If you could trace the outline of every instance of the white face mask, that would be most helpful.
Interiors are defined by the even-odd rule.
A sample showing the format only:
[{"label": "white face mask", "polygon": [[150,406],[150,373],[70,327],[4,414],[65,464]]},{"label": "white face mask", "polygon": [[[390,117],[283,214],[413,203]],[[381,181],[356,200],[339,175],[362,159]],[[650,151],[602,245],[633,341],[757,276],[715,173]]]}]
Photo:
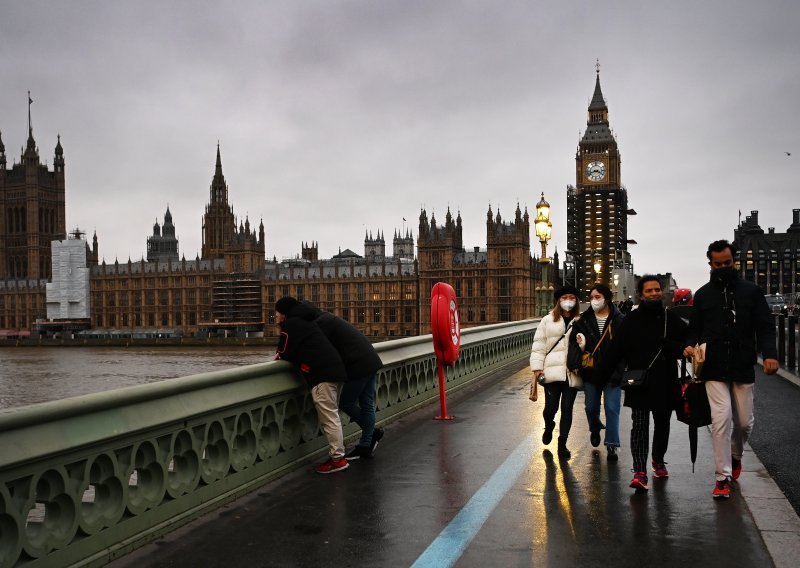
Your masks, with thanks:
[{"label": "white face mask", "polygon": [[572,310],[575,307],[576,303],[574,300],[561,300],[559,306],[560,304],[561,309],[568,312]]},{"label": "white face mask", "polygon": [[596,300],[591,300],[591,305],[592,309],[596,312],[598,312],[604,309],[606,304],[605,303],[605,299],[600,299]]}]

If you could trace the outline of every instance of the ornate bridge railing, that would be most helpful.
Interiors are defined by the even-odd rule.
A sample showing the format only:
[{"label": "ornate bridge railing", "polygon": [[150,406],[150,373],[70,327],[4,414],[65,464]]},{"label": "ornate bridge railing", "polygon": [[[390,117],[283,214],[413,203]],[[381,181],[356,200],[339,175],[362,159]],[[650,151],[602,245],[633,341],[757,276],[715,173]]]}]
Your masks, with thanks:
[{"label": "ornate bridge railing", "polygon": [[[291,366],[284,362],[271,362],[0,411],[0,566],[99,566],[325,453],[326,445],[310,395]],[[378,377],[377,414],[379,422],[387,422],[438,399],[436,364],[429,335],[396,340],[375,345],[385,364]],[[447,371],[447,391],[454,391],[503,366],[527,358],[537,322],[530,320],[463,330],[461,355],[455,366]],[[347,425],[345,435],[355,435],[355,425]]]}]

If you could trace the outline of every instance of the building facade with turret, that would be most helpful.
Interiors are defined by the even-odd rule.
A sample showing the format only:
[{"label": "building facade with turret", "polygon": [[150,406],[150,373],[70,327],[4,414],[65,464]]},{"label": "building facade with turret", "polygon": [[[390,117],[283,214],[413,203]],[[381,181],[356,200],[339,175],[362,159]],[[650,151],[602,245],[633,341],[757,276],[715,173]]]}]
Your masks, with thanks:
[{"label": "building facade with turret", "polygon": [[782,294],[789,304],[797,305],[800,301],[800,209],[792,209],[792,222],[784,233],[776,232],[774,227],[769,227],[766,233],[759,224],[759,212],[754,210],[742,221],[734,232],[734,243],[738,250],[737,265],[743,278],[756,284],[767,294]]},{"label": "building facade with turret", "polygon": [[28,122],[28,134],[25,147],[21,150],[19,162],[15,161],[9,166],[4,141],[0,131],[0,331],[7,329],[27,332],[36,320],[46,317],[45,287],[52,274],[51,241],[66,238],[65,205],[65,165],[64,154],[59,135],[54,151],[52,170],[41,160],[39,150],[34,138],[30,109],[31,100],[29,95]]}]

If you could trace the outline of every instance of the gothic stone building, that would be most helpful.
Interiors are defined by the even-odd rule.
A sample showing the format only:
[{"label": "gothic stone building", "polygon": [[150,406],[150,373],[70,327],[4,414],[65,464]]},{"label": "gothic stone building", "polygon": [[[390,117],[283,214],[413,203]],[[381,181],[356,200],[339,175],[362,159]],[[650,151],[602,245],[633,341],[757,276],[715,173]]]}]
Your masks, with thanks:
[{"label": "gothic stone building", "polygon": [[776,233],[774,228],[768,228],[767,233],[759,226],[758,211],[752,211],[734,232],[734,243],[739,251],[737,261],[738,268],[743,278],[759,285],[766,294],[783,294],[790,303],[795,303],[800,293],[800,209],[792,209],[792,223],[784,233]]},{"label": "gothic stone building", "polygon": [[45,288],[48,279],[52,276],[51,255],[51,241],[66,238],[65,221],[65,203],[64,152],[59,138],[55,147],[52,171],[40,159],[39,150],[34,139],[29,106],[27,143],[21,154],[20,160],[8,168],[5,147],[0,133],[0,334],[5,330],[29,330],[35,320],[46,317]]},{"label": "gothic stone building", "polygon": [[[486,248],[464,249],[460,213],[454,221],[449,211],[442,227],[422,209],[415,259],[413,234],[395,232],[390,255],[382,232],[365,234],[363,256],[347,249],[329,259],[319,259],[317,243],[303,243],[297,258],[265,260],[265,234],[263,222],[254,230],[248,220],[238,222],[229,203],[219,148],[202,226],[203,235],[202,254],[193,259],[178,258],[178,247],[172,215],[168,207],[162,228],[156,225],[147,240],[148,259],[97,263],[98,247],[96,234],[91,249],[87,246],[87,264],[90,268],[90,319],[93,330],[140,335],[277,334],[273,303],[285,294],[308,300],[354,323],[364,334],[377,338],[410,336],[430,332],[430,292],[434,283],[441,280],[451,283],[458,294],[462,322],[465,327],[530,318],[534,312],[532,291],[535,266],[530,253],[530,226],[528,213],[517,208],[514,219],[508,223],[488,209]],[[29,279],[0,280],[0,329],[31,329],[45,314],[45,278]],[[6,191],[2,219],[13,219],[14,232],[30,226],[18,221],[22,205],[8,199]],[[57,172],[62,199],[47,219],[63,221],[63,155],[57,146]],[[31,265],[30,257],[27,263],[14,263],[15,271]],[[48,224],[46,228],[63,230],[63,224]],[[44,237],[51,241],[58,234],[46,232]],[[5,259],[13,249],[5,245]]]},{"label": "gothic stone building", "polygon": [[567,186],[567,242],[568,246],[567,263],[573,273],[565,275],[565,279],[587,294],[593,282],[601,282],[610,286],[615,269],[631,269],[631,261],[627,246],[627,215],[634,212],[628,209],[627,191],[621,182],[621,158],[615,137],[609,125],[608,109],[601,90],[598,67],[594,93],[588,108],[587,127],[576,152],[576,184]]}]

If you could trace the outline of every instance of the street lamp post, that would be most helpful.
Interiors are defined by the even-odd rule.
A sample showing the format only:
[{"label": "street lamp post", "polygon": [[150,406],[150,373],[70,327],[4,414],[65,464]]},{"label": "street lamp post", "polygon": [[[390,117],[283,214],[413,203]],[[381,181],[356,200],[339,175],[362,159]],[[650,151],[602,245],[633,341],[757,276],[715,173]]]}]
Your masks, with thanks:
[{"label": "street lamp post", "polygon": [[552,231],[552,224],[550,221],[550,205],[544,198],[543,191],[540,200],[536,206],[536,212],[535,229],[536,235],[541,244],[541,255],[539,259],[541,266],[541,284],[537,289],[537,297],[538,315],[543,316],[547,314],[549,310],[549,300],[550,288],[547,272],[548,264],[551,262],[547,256],[546,246],[551,237]]}]

